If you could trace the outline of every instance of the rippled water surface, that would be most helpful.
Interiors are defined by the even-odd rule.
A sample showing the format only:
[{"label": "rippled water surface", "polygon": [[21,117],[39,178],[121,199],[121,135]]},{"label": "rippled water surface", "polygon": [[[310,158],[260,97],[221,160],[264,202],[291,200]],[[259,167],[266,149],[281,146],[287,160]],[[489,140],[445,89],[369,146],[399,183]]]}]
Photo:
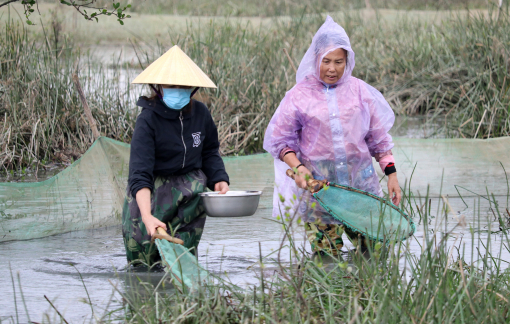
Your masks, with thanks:
[{"label": "rippled water surface", "polygon": [[[156,284],[163,277],[163,272],[131,272],[126,270],[126,260],[120,226],[66,233],[38,239],[0,243],[0,320],[8,322],[27,322],[30,315],[30,320],[40,322],[48,315],[51,322],[59,319],[45,297],[45,295],[70,323],[78,323],[90,320],[92,313],[91,307],[86,302],[90,297],[95,315],[101,317],[106,310],[113,310],[120,307],[121,293],[139,286],[137,278]],[[254,216],[237,218],[208,218],[199,248],[199,262],[212,272],[243,286],[258,284],[257,276],[260,272],[257,263],[260,253],[265,256],[278,249],[282,239],[282,229],[271,216],[273,184],[273,163],[267,156],[258,155],[236,159],[227,158],[226,163],[231,179],[233,190],[260,190],[264,192],[257,212]],[[419,255],[426,235],[436,235],[441,238],[444,233],[449,232],[449,244],[459,247],[459,252],[464,252],[467,261],[475,261],[486,253],[483,243],[487,242],[490,231],[499,231],[499,225],[488,200],[474,196],[465,199],[472,208],[467,208],[461,199],[444,197],[439,200],[437,194],[429,202],[434,218],[430,218],[427,233],[423,223],[419,222],[416,234],[408,242],[409,252]],[[503,261],[510,258],[502,233],[490,234],[490,251],[495,256],[501,255]],[[419,123],[409,119],[396,128],[397,136],[418,137],[424,130],[412,123]],[[295,225],[295,237],[309,253],[309,244],[304,243],[304,232],[303,227]],[[266,259],[266,274],[276,267],[274,254]],[[497,196],[501,211],[507,204],[507,196]],[[421,208],[428,204],[423,200],[417,199],[411,203]],[[447,199],[451,209],[445,214],[443,207]],[[281,257],[285,265],[288,261],[288,254],[284,252]],[[472,236],[470,228],[481,229]],[[353,247],[346,241],[345,251]],[[465,178],[468,184],[477,179]],[[411,123],[407,129],[405,123]]]},{"label": "rippled water surface", "polygon": [[[93,304],[94,311],[101,316],[106,308],[110,310],[120,307],[120,295],[115,289],[122,292],[138,287],[138,277],[155,285],[163,276],[164,272],[138,272],[134,273],[126,271],[126,261],[120,226],[74,232],[33,240],[7,242],[0,244],[0,257],[3,265],[0,269],[0,284],[3,292],[0,301],[1,320],[16,321],[16,308],[21,323],[27,321],[23,298],[30,315],[31,320],[40,321],[45,313],[56,320],[55,313],[44,297],[48,297],[70,323],[82,322],[91,317],[91,307],[83,301],[88,300],[87,291]],[[233,282],[244,286],[258,284],[257,275],[260,270],[257,266],[260,242],[263,256],[279,248],[282,235],[281,227],[270,218],[270,209],[259,209],[255,216],[239,218],[208,218],[199,250],[199,261],[211,271],[227,277]],[[453,232],[449,242],[465,250],[467,260],[476,260],[479,253],[484,254],[485,250],[481,242],[487,242],[487,233],[482,233],[472,241],[468,226],[487,228],[498,229],[498,224],[491,219],[473,217],[472,210],[462,208],[463,204],[460,200],[451,202],[457,211],[450,214],[446,227],[449,232]],[[423,225],[420,225],[416,234],[409,242],[408,248],[414,253],[420,253],[424,236]],[[491,251],[495,255],[499,255],[503,240],[500,234],[493,234]],[[437,228],[439,237],[445,229],[444,218],[431,219],[430,228]],[[461,214],[466,217],[467,227],[458,226],[458,218]],[[304,229],[296,227],[296,235],[297,241],[302,241]],[[510,256],[503,246],[502,257],[507,260]],[[269,271],[276,266],[271,262],[267,259]],[[282,257],[283,261],[288,261],[288,254],[284,252]],[[14,299],[12,278],[16,291],[16,305]],[[346,242],[345,251],[353,247]],[[309,251],[309,245],[305,243],[305,249]],[[21,299],[20,286],[24,294]],[[488,205],[481,208],[487,209]]]}]

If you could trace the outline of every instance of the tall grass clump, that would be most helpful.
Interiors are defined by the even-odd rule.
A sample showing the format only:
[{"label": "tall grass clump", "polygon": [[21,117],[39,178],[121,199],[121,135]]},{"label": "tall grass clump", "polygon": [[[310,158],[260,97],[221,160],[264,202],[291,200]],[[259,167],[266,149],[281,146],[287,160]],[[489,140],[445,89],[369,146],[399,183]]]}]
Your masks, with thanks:
[{"label": "tall grass clump", "polygon": [[[455,226],[447,231],[442,231],[448,212],[448,203],[443,202],[438,207],[440,214],[434,215],[431,208],[415,208],[420,202],[408,194],[405,198],[404,207],[413,218],[422,222],[423,230],[419,232],[419,238],[411,238],[407,241],[388,245],[378,244],[363,255],[359,249],[352,250],[347,257],[310,257],[304,250],[300,235],[293,233],[291,224],[295,215],[289,219],[280,223],[285,232],[280,250],[290,250],[290,256],[283,260],[278,253],[273,253],[271,258],[261,256],[259,264],[259,282],[257,286],[241,288],[220,277],[201,286],[193,293],[164,293],[148,284],[139,290],[131,290],[123,294],[124,307],[111,314],[117,320],[139,323],[352,323],[500,323],[508,321],[510,302],[510,272],[505,266],[504,254],[509,252],[508,228],[501,221],[509,217],[493,197],[486,197],[490,202],[490,209],[500,220],[501,231],[481,238],[476,227],[470,231],[471,237],[460,238],[458,232],[467,225],[461,216]],[[491,254],[492,236],[498,234],[504,243],[496,254]],[[421,247],[421,251],[412,253],[409,240],[415,240]],[[475,254],[465,253],[466,244]],[[484,250],[475,251],[475,246],[483,246]],[[438,227],[428,226],[433,220]],[[159,286],[169,283],[164,278]],[[461,246],[461,240],[468,243]]]},{"label": "tall grass clump", "polygon": [[107,68],[88,61],[75,49],[70,41],[59,33],[59,25],[56,21],[50,30],[46,30],[44,42],[37,42],[28,38],[26,30],[21,24],[9,21],[2,26],[2,36],[0,40],[0,146],[2,150],[0,157],[0,165],[6,169],[19,169],[31,166],[35,168],[42,167],[49,161],[57,161],[68,162],[79,157],[90,145],[93,141],[92,133],[84,117],[82,105],[73,85],[72,78],[73,73],[79,73],[94,116],[103,135],[125,141],[131,138],[136,111],[132,110],[132,102],[129,98],[130,92],[129,83],[120,79],[128,74],[121,75],[122,66],[115,66]]},{"label": "tall grass clump", "polygon": [[[176,43],[218,84],[218,89],[201,89],[195,97],[208,105],[218,127],[220,142],[220,151],[223,155],[261,152],[265,128],[285,94],[296,82],[293,65],[297,67],[313,36],[324,20],[323,14],[307,14],[304,8],[299,16],[275,18],[257,25],[249,20],[212,19],[205,23],[191,19],[184,34],[173,32],[156,42],[139,39],[134,42],[139,61],[136,65],[115,63],[106,65],[93,61],[91,56],[81,55],[60,30],[57,22],[40,41],[29,40],[23,28],[12,23],[5,24],[0,42],[0,61],[2,72],[0,77],[1,163],[6,168],[22,168],[42,161],[75,159],[93,142],[91,132],[83,117],[81,103],[72,84],[72,74],[79,70],[89,103],[104,135],[129,143],[138,111],[135,105],[136,97],[148,91],[137,87],[135,93],[128,82],[131,77]],[[335,20],[345,27],[356,55],[356,66],[353,73],[381,91],[397,115],[424,115],[440,127],[434,135],[445,137],[487,138],[510,135],[510,19],[506,7],[496,12],[454,14],[437,22],[396,16],[391,19],[386,18],[377,11],[371,11],[372,16],[356,11],[345,11],[334,15]],[[291,58],[287,58],[282,49],[287,50]]]},{"label": "tall grass clump", "polygon": [[439,25],[416,21],[411,21],[402,16],[394,25],[388,24],[380,28],[366,29],[347,21],[347,28],[351,30],[351,38],[355,44],[358,59],[357,74],[382,92],[397,113],[406,115],[425,114],[436,121],[443,127],[438,131],[447,137],[487,138],[510,135],[510,20],[507,10],[498,13],[474,14],[464,17],[453,17],[444,21]]}]

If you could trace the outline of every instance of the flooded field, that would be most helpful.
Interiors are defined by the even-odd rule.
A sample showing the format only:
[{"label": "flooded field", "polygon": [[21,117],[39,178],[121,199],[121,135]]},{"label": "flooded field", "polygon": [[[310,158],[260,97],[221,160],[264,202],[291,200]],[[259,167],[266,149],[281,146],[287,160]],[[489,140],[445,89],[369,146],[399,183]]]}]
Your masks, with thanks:
[{"label": "flooded field", "polygon": [[[48,95],[45,100],[25,101],[26,80],[4,83],[21,85],[16,90],[0,88],[2,96],[19,93],[10,101],[20,114],[29,111],[21,104],[44,102],[29,117],[21,115],[15,142],[21,146],[9,153],[12,158],[9,168],[21,171],[3,174],[0,181],[12,184],[0,186],[0,288],[0,323],[61,322],[63,317],[70,323],[114,321],[119,313],[128,312],[123,294],[140,291],[149,284],[156,286],[165,274],[160,270],[128,269],[118,216],[125,189],[126,168],[99,169],[106,154],[93,156],[79,167],[73,163],[92,143],[87,124],[78,120],[66,120],[62,134],[69,136],[68,128],[84,132],[78,141],[62,140],[72,150],[81,145],[78,154],[66,153],[63,163],[52,165],[36,173],[30,166],[40,144],[53,151],[56,145],[45,142],[59,136],[47,136],[41,129],[53,129],[64,116],[82,116],[81,104],[76,99],[59,106],[59,101],[52,101],[73,87],[70,80],[44,79],[59,64],[64,79],[75,73],[75,62],[80,60],[85,92],[105,135],[128,142],[136,110],[134,101],[146,88],[128,85],[139,69],[136,45],[144,51],[143,64],[175,42],[190,50],[190,56],[204,61],[205,48],[212,61],[226,64],[209,67],[214,79],[221,85],[216,96],[204,91],[226,142],[221,147],[223,153],[261,152],[260,140],[266,124],[255,123],[258,133],[245,141],[234,134],[252,129],[253,115],[268,120],[286,90],[292,86],[294,78],[287,59],[281,53],[282,48],[294,48],[290,60],[299,60],[304,46],[308,46],[309,33],[322,18],[298,20],[287,17],[271,18],[218,18],[136,14],[123,28],[115,21],[91,25],[67,11],[51,13],[55,6],[44,3],[40,23],[26,34],[39,41],[31,43],[13,28],[6,25],[11,34],[19,36],[17,44],[39,44],[43,38],[43,26],[54,26],[54,46],[62,46],[60,51],[41,50],[38,57],[52,58],[49,65],[37,70],[39,58],[25,65],[29,72],[40,71],[29,81],[47,91],[34,92]],[[340,13],[358,43],[360,77],[385,87],[392,84],[394,88],[386,89],[398,116],[391,132],[395,139],[395,154],[400,185],[406,192],[406,208],[415,212],[416,234],[402,245],[402,257],[398,259],[397,278],[410,278],[413,268],[408,262],[427,253],[426,248],[439,251],[437,242],[444,239],[448,248],[444,271],[454,273],[454,297],[459,299],[453,310],[464,307],[476,318],[475,306],[481,305],[479,291],[485,296],[492,269],[498,274],[506,269],[510,258],[507,231],[510,225],[508,172],[510,168],[508,126],[506,86],[508,57],[499,45],[508,43],[506,30],[508,15],[494,21],[486,11],[472,11],[471,23],[461,24],[468,12],[439,12],[387,10],[375,11],[362,10],[351,15]],[[255,216],[239,218],[208,218],[199,249],[199,262],[214,275],[244,288],[252,288],[260,284],[260,274],[272,279],[280,270],[275,252],[288,242],[281,227],[272,216],[274,171],[271,157],[266,154],[225,157],[232,190],[260,190],[264,192]],[[2,64],[10,66],[35,57],[28,47],[14,48]],[[426,317],[442,281],[436,286],[426,286],[435,294],[423,297],[418,289],[409,294],[426,299],[425,314],[409,318],[415,322],[428,322],[431,318]],[[312,255],[301,225],[293,223],[294,241],[305,255]],[[479,273],[482,285],[473,284],[471,295],[464,280],[463,263],[472,278]],[[292,269],[290,251],[283,246],[280,260],[284,269]],[[224,61],[223,44],[228,44],[241,54]],[[350,252],[354,247],[346,239],[342,257],[354,266]],[[76,168],[50,185],[51,179],[70,165]],[[11,120],[3,135],[6,151],[11,139]],[[266,40],[270,53],[260,45],[259,36],[269,26]],[[494,90],[462,88],[470,82],[485,85]],[[48,186],[33,184],[39,191],[18,184],[48,180]],[[349,291],[344,300],[367,293],[363,289]],[[451,56],[459,48],[475,48],[465,55]],[[128,151],[124,145],[124,160],[117,155],[111,165],[123,164]],[[486,57],[491,58],[497,72],[486,70]],[[4,7],[0,11],[0,22],[6,21],[10,15]],[[344,318],[357,318],[357,303]],[[423,283],[440,277],[424,272]],[[386,184],[378,165],[374,162],[384,190]],[[498,292],[493,303],[509,300]],[[25,161],[15,158],[20,151],[31,158]],[[162,293],[173,293],[168,285],[157,289]],[[399,46],[407,52],[397,55],[391,50]],[[494,43],[477,43],[488,36]],[[202,26],[209,26],[211,34],[203,33]],[[61,17],[59,24],[51,25],[54,17]],[[386,35],[398,35],[405,38],[393,40]],[[480,321],[494,317],[489,311]],[[31,144],[21,144],[28,135]],[[241,149],[237,142],[251,144]],[[93,194],[83,198],[73,193]],[[264,269],[259,266],[260,258],[264,258]],[[287,29],[297,35],[291,40]],[[384,38],[388,43],[372,42]],[[240,66],[242,73],[232,75]],[[509,283],[502,275],[499,282]],[[453,42],[467,36],[465,42]],[[429,218],[422,219],[423,209]],[[375,70],[373,63],[383,67]]]},{"label": "flooded field", "polygon": [[[89,298],[97,318],[122,306],[120,293],[139,288],[140,282],[149,282],[156,285],[163,276],[164,272],[133,272],[126,269],[126,261],[120,226],[111,226],[106,228],[78,231],[30,240],[0,243],[0,257],[4,266],[0,270],[0,285],[7,291],[0,300],[0,320],[7,322],[23,322],[28,319],[27,310],[31,320],[39,321],[47,314],[50,319],[57,320],[57,315],[44,296],[48,297],[65,318],[72,323],[88,321],[92,315]],[[258,285],[260,269],[257,263],[260,257],[259,242],[266,267],[263,272],[270,277],[277,268],[274,251],[279,249],[283,235],[281,227],[272,217],[273,167],[271,158],[265,154],[236,158],[226,158],[226,164],[232,183],[231,189],[260,190],[264,192],[257,212],[254,216],[238,218],[208,218],[199,250],[199,262],[213,273],[243,287]],[[482,197],[446,198],[438,199],[435,193],[428,202],[432,217],[427,225],[416,218],[417,231],[413,237],[406,242],[407,253],[419,255],[424,245],[425,237],[435,235],[439,238],[448,233],[448,246],[457,246],[453,258],[462,253],[466,262],[479,260],[488,252],[502,260],[498,267],[505,268],[510,257],[504,234],[500,231],[500,221],[492,215],[495,205]],[[304,241],[304,228],[295,224],[295,241],[310,254],[310,245]],[[507,204],[507,196],[496,196],[501,211]],[[288,252],[284,247],[281,257],[285,264],[289,263]],[[426,204],[423,197],[416,197],[414,203],[418,205]],[[345,253],[353,248],[346,239]],[[408,267],[403,259],[401,263],[402,270]],[[500,188],[507,187],[503,177]],[[491,245],[487,249],[485,245],[490,237]]]},{"label": "flooded field", "polygon": [[[0,319],[7,323],[16,321],[16,306],[20,322],[25,322],[27,318],[24,303],[29,311],[31,320],[41,321],[44,314],[49,314],[50,318],[58,319],[54,311],[44,297],[46,295],[70,323],[81,323],[91,318],[91,309],[87,302],[89,297],[96,313],[100,317],[108,310],[118,309],[121,305],[121,296],[115,289],[125,292],[130,289],[138,289],[138,278],[156,285],[165,272],[126,272],[126,261],[120,226],[106,228],[73,232],[35,240],[7,242],[0,245],[0,257],[8,262],[3,262],[0,282],[5,292],[0,301]],[[233,282],[242,286],[252,286],[258,284],[258,275],[260,271],[258,266],[259,252],[258,242],[261,242],[263,256],[279,249],[282,234],[280,226],[273,222],[270,216],[270,209],[260,209],[255,216],[234,219],[218,218],[208,218],[199,250],[199,262],[215,274],[226,277]],[[487,232],[471,236],[470,227],[498,230],[499,225],[492,220],[474,218],[472,209],[457,210],[447,222],[438,218],[437,224],[438,230],[437,235],[441,236],[445,228],[450,231],[458,224],[457,215],[466,215],[466,228],[456,227],[449,243],[457,246],[465,253],[467,262],[477,259],[486,252],[481,242],[487,242]],[[492,234],[491,238],[492,242],[491,253],[496,256],[501,255],[502,260],[508,260],[510,255],[503,243],[502,234]],[[409,242],[409,253],[420,254],[424,236],[423,225],[420,225],[415,235]],[[270,261],[271,256],[267,261],[265,273],[272,276],[271,269],[276,269],[276,265]],[[300,227],[296,230],[297,241],[303,241],[304,228]],[[13,291],[9,267],[11,268],[16,290],[16,304]],[[345,251],[353,248],[346,239]],[[453,206],[460,207],[462,202],[452,201]],[[288,260],[288,253],[284,250],[283,260]],[[502,262],[501,267],[507,267],[506,262]],[[306,248],[309,252],[309,245],[305,244]],[[20,286],[25,300],[21,296]]]}]

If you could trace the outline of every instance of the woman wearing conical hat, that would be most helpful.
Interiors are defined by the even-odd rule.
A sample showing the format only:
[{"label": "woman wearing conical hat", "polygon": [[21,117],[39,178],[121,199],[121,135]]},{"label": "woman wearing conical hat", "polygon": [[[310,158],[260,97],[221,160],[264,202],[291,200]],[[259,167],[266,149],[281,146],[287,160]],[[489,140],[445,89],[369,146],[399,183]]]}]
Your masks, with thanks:
[{"label": "woman wearing conical hat", "polygon": [[[373,157],[378,161],[382,170],[388,177],[388,192],[394,204],[398,205],[402,196],[396,174],[395,162],[391,150],[394,145],[388,132],[394,124],[394,112],[379,91],[351,75],[355,64],[355,55],[345,30],[329,16],[313,38],[312,43],[302,60],[296,75],[296,85],[286,94],[272,118],[266,131],[264,141],[264,147],[275,159],[275,177],[274,214],[279,215],[279,194],[284,195],[286,203],[292,201],[292,197],[299,194],[298,188],[306,188],[305,174],[319,180],[326,179],[335,183],[360,189],[378,196],[383,196],[378,177],[372,165]],[[343,246],[342,234],[344,230],[351,241],[356,244],[358,236],[352,231],[317,204],[315,209],[302,210],[302,216],[309,241],[316,252],[324,252],[335,255]],[[294,181],[285,176],[285,171],[290,167],[298,171]],[[360,245],[367,244],[366,240],[361,240]]]},{"label": "woman wearing conical hat", "polygon": [[136,104],[143,108],[137,119],[131,145],[127,197],[123,211],[123,234],[128,262],[141,262],[151,264],[160,259],[155,244],[151,244],[151,237],[158,227],[165,229],[169,234],[184,241],[184,245],[196,254],[197,249],[205,223],[206,216],[198,195],[207,188],[224,193],[229,190],[229,179],[219,152],[219,145],[217,129],[205,104],[191,98],[200,87],[216,88],[215,84],[201,70],[178,46],[175,46],[144,70],[133,82],[137,84],[149,84],[152,93],[150,97],[141,96]]}]

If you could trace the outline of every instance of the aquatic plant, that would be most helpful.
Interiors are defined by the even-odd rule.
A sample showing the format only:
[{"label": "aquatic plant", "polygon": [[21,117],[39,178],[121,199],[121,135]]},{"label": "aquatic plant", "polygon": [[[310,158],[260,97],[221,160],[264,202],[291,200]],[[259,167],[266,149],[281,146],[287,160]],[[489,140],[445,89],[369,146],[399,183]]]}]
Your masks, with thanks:
[{"label": "aquatic plant", "polygon": [[[130,141],[138,109],[135,104],[140,88],[134,92],[129,82],[131,77],[174,44],[178,44],[219,86],[216,90],[200,89],[196,98],[207,104],[218,127],[221,154],[248,154],[262,151],[262,144],[265,128],[280,101],[296,81],[293,66],[297,66],[313,35],[323,21],[323,15],[307,14],[303,10],[299,16],[276,18],[257,26],[248,21],[212,19],[204,24],[190,20],[185,33],[173,33],[155,43],[134,39],[139,58],[139,63],[120,63],[119,58],[108,64],[99,63],[90,56],[81,56],[76,46],[64,37],[57,21],[41,42],[29,39],[22,27],[10,22],[5,24],[0,42],[0,145],[3,149],[0,157],[1,165],[8,169],[38,166],[52,160],[69,161],[80,156],[92,142],[92,134],[82,115],[82,107],[72,83],[72,74],[79,71],[89,104],[102,134],[126,142]],[[372,16],[355,11],[345,11],[335,15],[335,19],[347,29],[357,59],[354,75],[370,83],[382,92],[398,115],[427,115],[427,121],[441,125],[434,135],[448,137],[486,138],[510,135],[510,18],[506,7],[500,12],[453,14],[434,23],[424,19],[408,19],[402,15],[390,20],[374,11]],[[290,60],[282,50],[289,52]]]},{"label": "aquatic plant", "polygon": [[69,39],[60,34],[59,22],[55,22],[47,33],[43,43],[28,39],[27,32],[22,24],[9,21],[4,24],[0,45],[0,146],[2,150],[0,157],[0,165],[6,169],[20,169],[29,166],[34,169],[42,168],[50,161],[70,162],[79,158],[92,143],[94,139],[83,114],[83,109],[72,81],[73,74],[78,73],[86,93],[89,105],[103,135],[125,141],[131,138],[137,111],[132,109],[133,103],[130,93],[129,81],[121,85],[121,76],[129,78],[129,73],[118,64],[109,67],[93,64],[88,56],[82,56]]},{"label": "aquatic plant", "polygon": [[[508,320],[510,271],[503,266],[502,251],[508,251],[508,228],[499,234],[505,243],[499,249],[499,254],[490,254],[492,240],[489,234],[485,240],[478,241],[473,228],[471,238],[463,238],[471,244],[471,255],[466,255],[455,229],[466,226],[461,215],[455,228],[443,232],[442,227],[449,212],[447,200],[438,200],[439,214],[434,214],[427,203],[429,199],[420,200],[407,193],[404,198],[404,208],[416,219],[420,219],[423,225],[422,237],[413,239],[423,242],[421,253],[411,252],[409,242],[394,243],[387,247],[379,244],[362,256],[359,249],[351,251],[347,259],[343,257],[311,257],[302,249],[302,245],[291,225],[295,214],[279,221],[285,232],[280,249],[289,249],[291,258],[284,260],[274,253],[270,256],[260,256],[259,269],[259,285],[242,289],[221,278],[202,286],[194,294],[183,293],[177,290],[173,293],[160,293],[157,288],[146,284],[142,290],[123,293],[124,307],[117,312],[123,321],[154,323],[166,322],[189,323],[313,323],[422,323],[439,322],[443,323],[474,322],[500,323]],[[488,197],[491,211],[498,216],[500,206],[494,197]],[[481,244],[486,252],[478,251],[478,255],[474,255],[475,247]],[[429,226],[429,221],[443,217],[434,227]],[[169,284],[168,278],[164,278],[158,285]],[[267,268],[270,260],[277,267]]]}]

